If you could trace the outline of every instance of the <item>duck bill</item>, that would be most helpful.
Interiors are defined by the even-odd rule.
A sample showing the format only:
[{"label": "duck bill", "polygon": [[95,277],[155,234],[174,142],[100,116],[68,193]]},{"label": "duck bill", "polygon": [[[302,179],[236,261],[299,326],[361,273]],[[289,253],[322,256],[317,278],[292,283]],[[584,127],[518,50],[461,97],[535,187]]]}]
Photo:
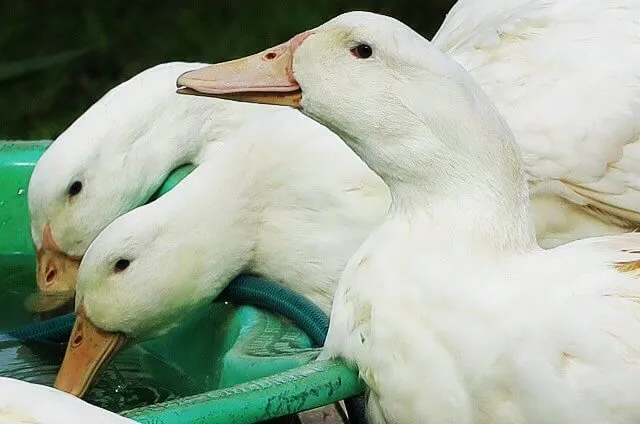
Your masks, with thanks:
[{"label": "duck bill", "polygon": [[55,380],[54,387],[78,397],[83,397],[97,380],[101,371],[109,364],[112,359],[127,343],[127,338],[123,333],[106,331],[98,328],[87,318],[84,307],[80,306],[62,364]]},{"label": "duck bill", "polygon": [[254,55],[235,60],[213,65],[184,73],[177,79],[178,93],[214,97],[245,102],[290,106],[299,108],[302,94],[301,89],[293,75],[293,58],[295,51],[306,37],[313,33],[307,32],[295,37],[287,42]]},{"label": "duck bill", "polygon": [[43,230],[42,245],[37,253],[37,264],[36,277],[38,286],[41,291],[45,293],[60,292],[72,293],[75,289],[78,270],[81,261],[81,257],[72,256],[65,253],[58,247],[53,238],[50,226],[46,224]]}]

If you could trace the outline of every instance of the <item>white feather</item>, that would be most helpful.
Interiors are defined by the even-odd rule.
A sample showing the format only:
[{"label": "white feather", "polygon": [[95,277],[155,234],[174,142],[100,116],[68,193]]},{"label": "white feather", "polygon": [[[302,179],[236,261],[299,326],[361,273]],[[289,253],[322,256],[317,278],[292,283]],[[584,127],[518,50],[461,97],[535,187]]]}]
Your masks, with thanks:
[{"label": "white feather", "polygon": [[640,222],[640,70],[636,64],[640,53],[640,10],[637,0],[460,0],[453,7],[433,40],[434,44],[462,64],[492,99],[509,124],[523,153],[530,183],[540,243],[548,247],[579,238],[623,232],[637,227]]},{"label": "white feather", "polygon": [[25,382],[4,377],[0,377],[0,424],[61,424],[80,423],[103,424],[117,424],[136,423],[134,421],[88,403],[74,396],[47,386]]}]

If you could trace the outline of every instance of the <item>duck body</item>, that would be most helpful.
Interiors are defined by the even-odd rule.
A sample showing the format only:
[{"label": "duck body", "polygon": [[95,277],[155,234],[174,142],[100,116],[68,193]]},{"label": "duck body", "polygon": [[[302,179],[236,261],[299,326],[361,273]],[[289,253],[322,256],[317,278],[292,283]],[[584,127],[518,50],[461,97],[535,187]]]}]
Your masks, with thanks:
[{"label": "duck body", "polygon": [[[393,140],[382,136],[375,144],[386,156],[368,147],[360,134],[334,123],[345,134],[344,139],[389,184],[394,201],[388,221],[369,238],[347,266],[337,290],[326,345],[326,354],[342,357],[355,364],[371,390],[367,409],[373,423],[568,423],[637,422],[640,418],[637,390],[640,373],[640,306],[637,301],[640,288],[636,270],[640,265],[640,234],[577,241],[548,251],[540,250],[530,234],[534,222],[521,207],[527,204],[523,177],[530,182],[531,163],[522,163],[511,133],[489,101],[467,76],[432,52],[426,60],[435,63],[438,87],[428,91],[437,105],[413,109],[427,128],[420,136],[425,144],[421,147],[399,136]],[[436,168],[443,162],[457,169],[466,169],[466,176],[424,172],[420,168]],[[456,100],[447,98],[460,116],[453,118],[440,108],[446,92],[456,94]],[[465,115],[465,122],[457,122],[469,132],[438,128],[436,122],[456,120]],[[398,176],[388,171],[409,159],[414,170]],[[478,144],[463,142],[471,157],[458,148],[470,133]],[[390,152],[389,144],[407,147],[404,154]],[[403,100],[412,105],[411,96],[404,91]],[[489,154],[474,150],[477,146],[489,150]],[[447,145],[446,154],[441,149],[441,142]],[[415,91],[422,84],[412,81]]]},{"label": "duck body", "polygon": [[118,424],[135,423],[135,421],[87,403],[76,397],[50,387],[4,377],[0,377],[0,423],[5,424],[58,424],[81,423],[110,424]]},{"label": "duck body", "polygon": [[[411,215],[411,225],[403,219],[391,219],[376,231],[349,263],[339,285],[333,310],[325,355],[342,357],[358,367],[360,374],[370,389],[368,415],[372,423],[597,423],[608,422],[633,423],[640,419],[637,392],[640,373],[640,306],[637,301],[640,285],[636,276],[622,274],[614,264],[627,264],[639,268],[640,253],[618,248],[640,245],[640,237],[634,234],[596,240],[590,239],[570,243],[549,251],[536,249],[499,255],[499,260],[483,254],[477,245],[458,243],[452,247],[444,234],[437,234],[432,221]],[[408,248],[421,254],[421,261],[406,254]]]},{"label": "duck body", "polygon": [[[338,356],[357,366],[368,388],[368,416],[372,423],[445,423],[468,424],[501,423],[634,423],[640,421],[640,270],[640,233],[582,239],[546,251],[537,246],[529,204],[529,187],[520,150],[506,120],[473,78],[455,61],[396,19],[363,12],[350,12],[299,35],[284,44],[240,60],[244,62],[274,56],[281,61],[261,68],[247,68],[240,74],[234,61],[194,72],[208,77],[207,85],[181,76],[179,83],[213,96],[291,105],[330,128],[386,182],[393,200],[387,217],[349,261],[338,284],[331,313],[331,322],[322,358]],[[259,99],[246,96],[258,87],[263,91]],[[228,78],[235,83],[233,90],[226,88]]]},{"label": "duck body", "polygon": [[[640,234],[580,240],[545,252],[538,247],[533,236],[534,225],[528,209],[525,167],[507,123],[482,90],[447,57],[438,55],[424,39],[425,82],[408,78],[414,91],[430,94],[432,104],[417,106],[408,90],[400,91],[404,104],[413,105],[415,133],[399,134],[395,123],[374,142],[361,136],[370,123],[349,130],[343,122],[331,121],[346,141],[389,185],[393,200],[388,220],[366,241],[347,266],[336,291],[325,355],[342,357],[356,365],[370,390],[368,412],[373,423],[568,423],[637,422],[640,418],[639,397],[635,395],[640,374],[640,304],[640,283],[633,270],[640,266]],[[399,27],[389,30],[406,50],[415,40]],[[330,114],[305,105],[303,96],[302,105],[310,116],[318,112],[326,123]],[[345,21],[362,28],[362,24],[343,16]],[[401,164],[406,164],[403,172],[396,171]]]},{"label": "duck body", "polygon": [[622,233],[637,228],[640,222],[640,128],[637,124],[640,114],[640,73],[635,63],[640,54],[640,8],[635,0],[596,1],[562,0],[460,0],[453,7],[433,39],[434,45],[449,54],[469,72],[496,105],[508,123],[524,156],[525,168],[531,191],[531,206],[541,247],[550,247],[585,237]]}]

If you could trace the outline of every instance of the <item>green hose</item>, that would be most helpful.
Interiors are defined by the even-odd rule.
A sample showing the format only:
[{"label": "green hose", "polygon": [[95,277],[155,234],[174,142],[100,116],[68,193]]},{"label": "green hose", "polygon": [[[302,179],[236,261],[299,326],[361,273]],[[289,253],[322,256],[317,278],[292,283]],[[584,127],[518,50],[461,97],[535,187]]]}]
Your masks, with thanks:
[{"label": "green hose", "polygon": [[[264,279],[250,276],[240,276],[234,280],[222,292],[216,300],[222,301],[226,300],[234,303],[251,305],[285,317],[291,320],[310,337],[316,346],[323,346],[329,324],[329,318],[317,306],[300,295]],[[66,342],[69,336],[75,320],[75,313],[70,313],[59,317],[26,325],[0,335],[0,341],[18,340],[23,341],[41,341]]]},{"label": "green hose", "polygon": [[13,341],[30,341],[47,342],[66,343],[68,339],[75,320],[75,314],[71,313],[65,315],[39,322],[34,323],[12,330],[0,335],[0,342]]},{"label": "green hose", "polygon": [[323,311],[316,305],[297,293],[264,279],[251,276],[239,276],[220,295],[216,300],[226,300],[234,303],[251,305],[285,317],[295,323],[300,329],[306,333],[317,347],[323,347],[329,325],[329,319]]}]

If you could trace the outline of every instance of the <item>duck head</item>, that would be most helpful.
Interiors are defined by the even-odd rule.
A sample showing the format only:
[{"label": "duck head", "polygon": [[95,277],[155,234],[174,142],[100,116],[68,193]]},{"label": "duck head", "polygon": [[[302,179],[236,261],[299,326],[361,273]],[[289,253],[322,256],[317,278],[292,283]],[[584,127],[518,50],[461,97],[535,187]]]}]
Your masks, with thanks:
[{"label": "duck head", "polygon": [[[393,199],[391,213],[411,211],[423,213],[425,203],[429,203],[429,215],[442,214],[453,228],[467,228],[458,224],[465,220],[473,221],[468,226],[477,226],[478,240],[495,233],[494,228],[484,228],[480,214],[465,213],[466,209],[483,210],[485,217],[499,215],[503,221],[528,222],[528,195],[521,158],[512,133],[494,105],[464,68],[406,25],[392,18],[367,12],[351,12],[339,16],[316,28],[293,37],[290,41],[252,56],[188,72],[177,78],[178,92],[233,99],[238,101],[286,105],[296,108],[333,131],[388,185]],[[531,239],[530,226],[513,224],[523,235],[512,236],[517,232],[504,230],[494,237],[496,244],[505,245]],[[436,209],[433,199],[446,199]]]},{"label": "duck head", "polygon": [[[149,339],[168,331],[180,321],[180,315],[189,313],[191,306],[200,302],[195,297],[197,292],[191,285],[197,277],[194,271],[199,267],[196,259],[187,268],[179,262],[187,258],[180,253],[191,252],[197,259],[199,253],[186,246],[176,246],[181,237],[170,229],[170,219],[154,202],[131,211],[113,221],[93,242],[86,253],[79,269],[76,290],[76,321],[71,334],[63,362],[53,386],[81,398],[116,354],[127,345]],[[179,189],[179,185],[169,193]]]},{"label": "duck head", "polygon": [[[256,231],[252,225],[251,205],[259,196],[245,195],[236,175],[247,173],[237,166],[239,160],[226,160],[225,152],[234,148],[236,143],[229,143],[217,149],[215,158],[204,162],[169,192],[160,198],[118,217],[101,232],[88,249],[79,268],[76,290],[76,319],[63,361],[55,382],[55,387],[77,396],[83,396],[117,352],[126,346],[159,336],[178,326],[195,310],[210,303],[243,268],[250,260]],[[203,186],[217,194],[213,196],[202,195]]]},{"label": "duck head", "polygon": [[[458,66],[448,61],[430,60],[443,56],[437,49],[424,49],[428,42],[404,24],[392,18],[365,12],[351,12],[337,17],[321,26],[297,35],[287,42],[251,56],[184,73],[177,79],[178,93],[203,95],[240,101],[292,106],[328,127],[344,139],[359,154],[366,153],[359,150],[360,140],[378,141],[388,149],[392,149],[391,143],[384,142],[405,136],[409,138],[415,136],[416,128],[424,126],[421,117],[417,116],[413,108],[429,99],[420,98],[415,86],[428,88],[434,99],[439,99],[440,92],[456,84],[447,77],[447,71]],[[439,105],[453,113],[456,105]],[[425,61],[433,62],[425,73]],[[407,88],[413,84],[415,93]]]},{"label": "duck head", "polygon": [[[37,250],[37,283],[42,293],[63,292],[73,296],[80,261],[89,245],[106,226],[117,217],[146,202],[172,170],[184,164],[198,161],[205,147],[215,143],[221,137],[264,109],[253,106],[238,108],[238,103],[219,101],[215,105],[201,98],[178,96],[173,91],[176,77],[187,70],[201,68],[204,64],[192,63],[168,63],[148,69],[110,91],[81,116],[57,138],[37,163],[29,183],[28,194],[32,237]],[[47,296],[41,296],[38,309],[47,309]]]}]

